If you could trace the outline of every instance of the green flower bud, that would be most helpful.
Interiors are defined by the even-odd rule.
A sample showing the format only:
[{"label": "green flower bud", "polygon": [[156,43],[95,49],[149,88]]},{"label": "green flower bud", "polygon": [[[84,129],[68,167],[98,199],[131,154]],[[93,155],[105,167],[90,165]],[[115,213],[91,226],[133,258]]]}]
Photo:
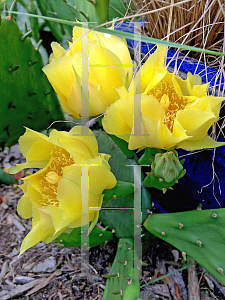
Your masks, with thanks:
[{"label": "green flower bud", "polygon": [[156,177],[158,177],[160,182],[164,181],[168,183],[172,182],[179,179],[181,174],[183,170],[183,167],[179,160],[177,152],[175,150],[163,153],[157,153],[151,166],[154,173]]}]

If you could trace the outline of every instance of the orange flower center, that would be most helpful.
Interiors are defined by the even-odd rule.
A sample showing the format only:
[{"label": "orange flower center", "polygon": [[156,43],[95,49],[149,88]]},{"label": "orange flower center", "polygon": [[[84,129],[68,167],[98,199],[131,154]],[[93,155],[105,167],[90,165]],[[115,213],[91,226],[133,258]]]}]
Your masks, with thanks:
[{"label": "orange flower center", "polygon": [[41,205],[44,206],[53,205],[58,206],[59,204],[57,197],[58,182],[62,178],[63,174],[63,168],[70,165],[74,164],[74,160],[73,159],[67,151],[61,148],[57,147],[52,151],[52,153],[53,159],[50,165],[49,165],[40,182],[42,194]]},{"label": "orange flower center", "polygon": [[161,81],[152,89],[150,93],[162,104],[165,110],[164,124],[166,125],[171,132],[173,132],[173,130],[174,120],[178,111],[184,109],[187,103],[186,99],[178,95],[173,85],[164,81]]}]

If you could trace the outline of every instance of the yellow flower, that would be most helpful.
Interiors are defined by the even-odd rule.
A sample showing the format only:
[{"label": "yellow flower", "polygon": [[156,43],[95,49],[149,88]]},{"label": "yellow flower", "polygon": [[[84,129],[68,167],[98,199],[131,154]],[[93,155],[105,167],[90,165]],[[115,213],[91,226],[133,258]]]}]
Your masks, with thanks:
[{"label": "yellow flower", "polygon": [[[81,84],[85,82],[84,89],[88,90],[88,95],[84,100],[84,94],[82,100],[85,104],[89,102],[89,116],[95,116],[104,113],[107,107],[116,100],[117,96],[116,88],[118,88],[126,83],[129,84],[132,78],[133,68],[132,63],[125,39],[110,35],[94,31],[88,33],[88,57],[82,50],[82,28],[74,27],[73,32],[73,45],[69,42],[71,49],[64,54],[65,50],[57,43],[53,42],[51,46],[53,51],[50,60],[50,64],[44,67],[43,70],[59,97],[62,108],[73,117],[78,118],[81,116]],[[82,64],[82,60],[88,60],[89,65],[88,74],[83,74],[83,82],[81,78],[82,72],[81,68]]]},{"label": "yellow flower", "polygon": [[[93,133],[86,127],[76,126],[69,133],[52,130],[49,137],[27,128],[25,134],[19,139],[19,149],[26,159],[24,164],[17,165],[11,168],[11,173],[15,173],[25,168],[41,168],[39,171],[24,178],[24,183],[21,187],[24,193],[19,201],[17,209],[20,216],[24,218],[32,218],[32,229],[25,238],[21,246],[20,253],[22,253],[39,242],[41,241],[48,243],[52,241],[63,232],[86,225],[82,219],[82,191],[88,190],[88,217],[88,222],[92,221],[95,226],[103,198],[103,190],[113,188],[116,184],[116,178],[110,170],[110,166],[107,162],[110,156],[106,154],[98,154],[98,148],[97,141]],[[82,176],[82,166],[88,168],[88,184]]]},{"label": "yellow flower", "polygon": [[[202,84],[201,77],[197,75],[187,74],[187,79],[183,80],[179,77],[166,71],[163,65],[166,48],[162,46],[158,46],[156,51],[151,55],[136,75],[137,81],[139,77],[141,82],[141,87],[133,82],[128,92],[123,86],[117,90],[121,98],[107,109],[102,123],[106,132],[113,134],[123,139],[129,143],[129,149],[143,148],[147,147],[164,149],[181,148],[191,151],[196,149],[217,147],[225,144],[214,141],[211,137],[207,135],[208,130],[219,117],[220,105],[223,100],[222,97],[207,96],[207,88],[208,84]],[[141,120],[141,130],[135,132],[135,125],[134,116],[136,117],[138,113]],[[135,100],[139,98],[141,102],[140,109],[135,115],[134,114],[134,102],[137,108],[138,102]],[[141,94],[136,94],[139,89]]]}]

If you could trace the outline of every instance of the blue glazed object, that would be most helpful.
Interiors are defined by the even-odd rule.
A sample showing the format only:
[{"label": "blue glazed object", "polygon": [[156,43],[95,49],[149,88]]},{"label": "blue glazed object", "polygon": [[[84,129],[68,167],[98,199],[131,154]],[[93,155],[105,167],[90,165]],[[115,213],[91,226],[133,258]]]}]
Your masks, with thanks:
[{"label": "blue glazed object", "polygon": [[[203,63],[188,57],[180,53],[176,53],[173,49],[169,49],[168,51],[166,65],[170,67],[174,68],[176,63],[177,69],[187,74],[189,72],[193,74],[199,74],[204,82],[209,82],[209,90],[215,85],[220,88],[221,92],[223,90],[224,82],[224,75],[216,69],[208,66]],[[134,33],[135,27],[134,23],[124,22],[125,23],[115,25],[115,29],[126,32]],[[154,44],[146,43],[141,41],[141,52],[148,55],[154,52],[156,48]],[[137,46],[138,42],[127,38],[128,47],[134,48]],[[143,26],[145,24],[142,22],[139,23]]]},{"label": "blue glazed object", "polygon": [[[179,183],[173,186],[173,190],[168,190],[164,195],[161,190],[151,189],[151,193],[153,198],[153,202],[155,206],[161,213],[172,212],[176,212],[196,209],[201,204],[203,209],[209,209],[225,207],[225,147],[221,147],[219,148],[200,151],[194,154],[178,149],[179,156],[184,156],[185,160],[184,167],[187,171],[185,176],[179,180]],[[209,91],[216,83],[218,86],[220,81],[220,89],[223,90],[224,79],[223,75],[218,76],[219,72],[218,70],[207,66],[203,63],[193,59],[185,57],[185,55],[175,53],[177,52],[169,48],[167,58],[167,66],[174,67],[176,62],[178,69],[186,73],[199,74],[204,82],[209,82]],[[154,44],[149,44],[142,42],[141,45],[141,52],[145,54],[150,54],[154,52],[156,48]],[[115,26],[115,29],[128,32],[134,32],[134,24],[126,22],[118,26]],[[127,40],[128,46],[134,48],[138,42],[131,40]],[[220,137],[219,141],[225,141],[224,137]],[[221,117],[225,115],[223,109],[221,112]]]}]

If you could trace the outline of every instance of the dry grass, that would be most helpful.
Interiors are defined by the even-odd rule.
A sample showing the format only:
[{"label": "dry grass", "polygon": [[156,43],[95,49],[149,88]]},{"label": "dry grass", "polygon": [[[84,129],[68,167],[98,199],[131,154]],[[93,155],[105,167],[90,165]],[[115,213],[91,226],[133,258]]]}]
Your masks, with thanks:
[{"label": "dry grass", "polygon": [[[131,0],[136,9],[136,13],[155,11],[155,12],[148,14],[144,17],[147,22],[146,27],[148,36],[160,39],[165,39],[170,41],[207,49],[218,51],[222,51],[224,43],[224,21],[225,7],[223,1],[219,0],[193,0],[183,3],[185,1],[177,0],[168,0],[164,1],[160,0]],[[159,11],[157,10],[164,8],[165,9]],[[182,3],[179,6],[178,3]]]}]

